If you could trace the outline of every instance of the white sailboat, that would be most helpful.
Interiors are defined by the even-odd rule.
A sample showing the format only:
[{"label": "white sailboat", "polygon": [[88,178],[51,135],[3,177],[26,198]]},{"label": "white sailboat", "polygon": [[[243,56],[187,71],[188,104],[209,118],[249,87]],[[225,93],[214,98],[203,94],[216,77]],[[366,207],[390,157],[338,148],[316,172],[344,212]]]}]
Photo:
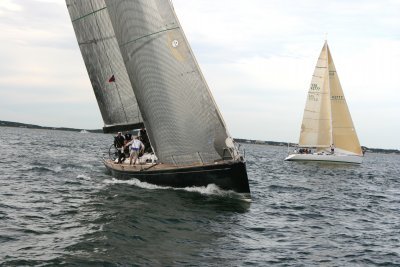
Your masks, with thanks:
[{"label": "white sailboat", "polygon": [[298,148],[285,159],[291,161],[321,161],[351,163],[361,164],[363,159],[363,153],[354,126],[333,61],[327,42],[325,41],[317,63],[314,72],[308,94],[302,122]]}]

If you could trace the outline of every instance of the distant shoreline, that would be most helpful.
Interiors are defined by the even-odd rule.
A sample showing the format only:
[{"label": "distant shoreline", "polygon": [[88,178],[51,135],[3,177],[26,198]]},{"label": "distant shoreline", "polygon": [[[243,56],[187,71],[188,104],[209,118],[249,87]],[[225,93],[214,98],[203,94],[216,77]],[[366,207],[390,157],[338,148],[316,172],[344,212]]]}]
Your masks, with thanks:
[{"label": "distant shoreline", "polygon": [[[0,119],[0,127],[13,127],[22,128],[37,129],[56,130],[63,131],[80,132],[84,130],[91,133],[103,133],[103,129],[80,129],[76,128],[58,127],[51,127],[41,126],[32,124],[18,123],[19,122],[2,121]],[[259,140],[246,139],[238,138],[234,138],[235,141],[239,143],[255,144],[264,145],[281,146],[288,147],[288,142],[265,141]],[[363,146],[367,153],[375,153],[392,154],[396,154],[400,155],[400,150],[392,149],[370,148]],[[298,144],[293,143],[289,143],[292,148]]]},{"label": "distant shoreline", "polygon": [[53,127],[41,126],[32,124],[18,123],[19,122],[1,121],[0,119],[0,127],[14,127],[21,128],[38,129],[55,130],[66,131],[79,132],[83,130],[93,133],[103,133],[103,130],[101,129],[91,129],[93,130],[83,129],[72,128],[62,127]]},{"label": "distant shoreline", "polygon": [[[255,140],[241,139],[235,138],[235,141],[239,143],[244,143],[255,144],[264,145],[281,146],[286,147],[289,145],[288,144],[293,148],[298,145],[295,143],[282,142],[270,141]],[[392,149],[371,148],[364,146],[362,146],[363,150],[364,148],[367,153],[374,153],[391,154],[395,154],[400,155],[400,150]]]}]

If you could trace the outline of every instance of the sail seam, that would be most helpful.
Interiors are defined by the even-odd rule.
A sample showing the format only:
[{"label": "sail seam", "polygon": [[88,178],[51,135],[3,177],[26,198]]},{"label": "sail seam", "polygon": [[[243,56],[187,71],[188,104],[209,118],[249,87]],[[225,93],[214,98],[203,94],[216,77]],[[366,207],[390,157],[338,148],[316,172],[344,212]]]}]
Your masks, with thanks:
[{"label": "sail seam", "polygon": [[141,39],[154,35],[168,31],[178,29],[181,27],[174,27],[172,28],[168,28],[160,31],[145,35],[133,40],[127,42],[121,45],[122,46],[124,46],[128,44],[133,43]]},{"label": "sail seam", "polygon": [[74,22],[89,16],[101,11],[107,8],[108,7],[103,7],[105,8],[102,8],[98,10],[94,11],[83,16],[75,19],[73,20],[72,21],[73,24]]}]

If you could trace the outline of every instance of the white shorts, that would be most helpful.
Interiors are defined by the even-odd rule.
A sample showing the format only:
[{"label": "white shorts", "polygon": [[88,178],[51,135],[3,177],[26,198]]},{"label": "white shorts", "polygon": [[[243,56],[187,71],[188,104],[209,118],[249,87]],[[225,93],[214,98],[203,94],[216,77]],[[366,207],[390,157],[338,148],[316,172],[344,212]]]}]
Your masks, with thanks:
[{"label": "white shorts", "polygon": [[139,150],[131,150],[130,153],[130,157],[134,157],[138,158],[139,154]]}]

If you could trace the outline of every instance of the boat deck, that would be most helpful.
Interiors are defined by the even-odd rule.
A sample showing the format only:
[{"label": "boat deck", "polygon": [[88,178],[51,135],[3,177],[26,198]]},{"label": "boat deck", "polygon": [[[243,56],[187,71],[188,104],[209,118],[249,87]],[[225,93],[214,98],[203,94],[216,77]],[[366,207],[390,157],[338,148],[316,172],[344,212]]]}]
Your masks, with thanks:
[{"label": "boat deck", "polygon": [[141,171],[149,171],[172,170],[176,170],[196,167],[209,166],[217,166],[221,164],[227,163],[227,161],[216,162],[212,164],[194,164],[179,166],[173,164],[157,163],[148,163],[134,164],[130,165],[130,164],[125,162],[120,164],[113,162],[115,161],[109,160],[104,160],[104,164],[105,164],[111,168],[122,171],[130,171],[134,172]]}]

